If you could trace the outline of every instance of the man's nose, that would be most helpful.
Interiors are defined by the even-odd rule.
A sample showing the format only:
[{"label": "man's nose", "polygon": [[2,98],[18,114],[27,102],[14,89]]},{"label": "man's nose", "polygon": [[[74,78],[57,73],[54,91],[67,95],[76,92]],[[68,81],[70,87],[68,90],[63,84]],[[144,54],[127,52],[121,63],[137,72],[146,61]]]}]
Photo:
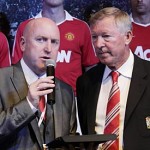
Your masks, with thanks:
[{"label": "man's nose", "polygon": [[45,51],[47,52],[51,52],[52,50],[52,46],[51,41],[47,41],[45,47]]},{"label": "man's nose", "polygon": [[105,46],[105,42],[103,38],[100,36],[99,35],[97,39],[94,43],[95,48],[100,48],[104,46]]}]

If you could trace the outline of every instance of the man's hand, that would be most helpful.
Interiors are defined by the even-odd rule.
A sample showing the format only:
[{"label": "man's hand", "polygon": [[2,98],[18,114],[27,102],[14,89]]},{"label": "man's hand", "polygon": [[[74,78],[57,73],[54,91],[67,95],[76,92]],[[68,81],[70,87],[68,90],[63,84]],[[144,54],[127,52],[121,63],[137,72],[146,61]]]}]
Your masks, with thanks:
[{"label": "man's hand", "polygon": [[29,89],[27,97],[34,107],[38,108],[38,107],[40,96],[46,95],[54,91],[53,90],[52,88],[55,87],[54,81],[53,80],[54,76],[48,76],[50,77],[41,78],[36,81],[29,86]]}]

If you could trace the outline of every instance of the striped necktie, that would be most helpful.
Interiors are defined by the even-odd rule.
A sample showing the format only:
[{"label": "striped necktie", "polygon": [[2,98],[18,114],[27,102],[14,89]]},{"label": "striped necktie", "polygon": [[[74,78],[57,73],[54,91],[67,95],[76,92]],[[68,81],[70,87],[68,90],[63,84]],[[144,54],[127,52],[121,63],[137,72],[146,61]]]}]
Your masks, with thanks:
[{"label": "striped necktie", "polygon": [[120,92],[118,84],[118,80],[119,74],[118,72],[111,72],[112,80],[113,83],[112,88],[111,88],[109,97],[107,106],[106,117],[105,125],[104,134],[115,134],[117,135],[117,139],[113,141],[109,141],[103,144],[103,150],[119,150],[119,121],[120,113],[119,115],[120,111]]}]

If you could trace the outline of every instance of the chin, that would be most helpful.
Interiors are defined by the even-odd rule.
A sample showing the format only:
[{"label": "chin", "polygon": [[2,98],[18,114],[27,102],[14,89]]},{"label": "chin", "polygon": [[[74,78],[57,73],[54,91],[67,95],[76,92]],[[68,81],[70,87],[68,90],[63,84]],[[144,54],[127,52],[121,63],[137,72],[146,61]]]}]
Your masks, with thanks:
[{"label": "chin", "polygon": [[108,66],[112,64],[111,60],[110,62],[109,59],[106,59],[102,58],[104,59],[100,58],[101,63],[102,63]]},{"label": "chin", "polygon": [[40,63],[42,64],[38,64],[37,68],[42,71],[46,71],[46,67],[45,63]]}]

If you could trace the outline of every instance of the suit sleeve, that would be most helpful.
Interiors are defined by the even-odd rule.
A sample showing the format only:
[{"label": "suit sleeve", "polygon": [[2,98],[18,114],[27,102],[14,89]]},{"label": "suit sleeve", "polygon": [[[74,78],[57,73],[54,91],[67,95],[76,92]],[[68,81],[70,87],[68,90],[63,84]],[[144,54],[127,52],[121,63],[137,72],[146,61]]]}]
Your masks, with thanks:
[{"label": "suit sleeve", "polygon": [[35,118],[36,116],[32,111],[28,104],[27,100],[23,100],[13,106],[8,108],[4,110],[1,108],[3,108],[2,103],[3,105],[2,99],[0,99],[1,100],[0,107],[0,143],[2,143],[4,141],[9,139],[9,137],[20,130]]}]

